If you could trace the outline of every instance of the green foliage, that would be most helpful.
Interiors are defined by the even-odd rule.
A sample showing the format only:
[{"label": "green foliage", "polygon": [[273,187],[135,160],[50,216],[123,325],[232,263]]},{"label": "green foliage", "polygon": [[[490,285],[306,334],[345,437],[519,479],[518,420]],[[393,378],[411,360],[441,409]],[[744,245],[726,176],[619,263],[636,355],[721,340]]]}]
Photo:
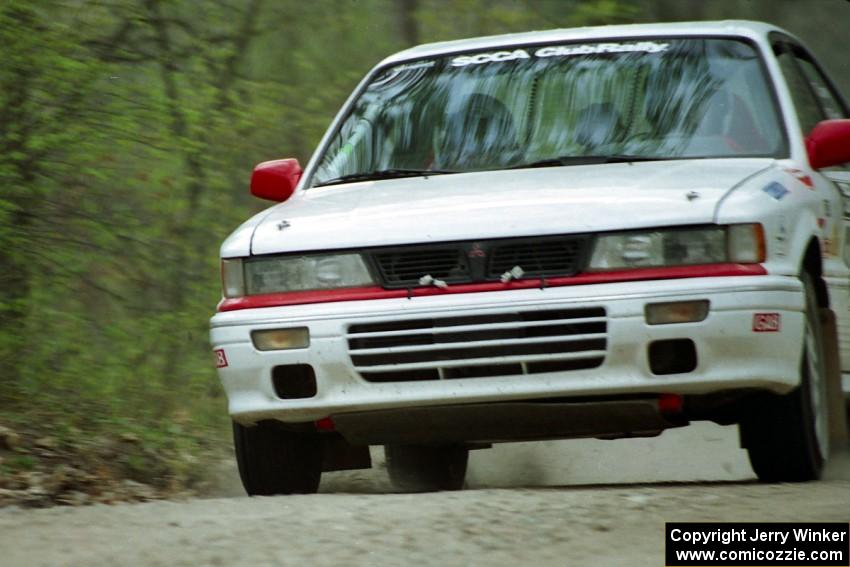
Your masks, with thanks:
[{"label": "green foliage", "polygon": [[31,470],[35,467],[36,461],[32,456],[26,455],[15,455],[4,460],[2,464],[2,468],[10,472],[27,471]]},{"label": "green foliage", "polygon": [[[212,2],[144,0],[4,0],[0,5],[0,305],[0,411],[6,420],[35,424],[67,438],[128,434],[140,440],[126,447],[121,465],[130,477],[152,482],[165,478],[191,483],[201,469],[197,457],[227,438],[226,404],[210,360],[207,324],[219,296],[217,250],[222,239],[245,218],[265,207],[247,194],[248,173],[256,161],[294,155],[305,162],[336,111],[366,71],[385,56],[412,43],[547,28],[688,17],[688,9],[708,17],[734,17],[728,4],[653,0],[349,0]],[[784,18],[791,30],[808,11],[784,0],[747,3],[745,17]],[[811,36],[838,45],[850,13],[840,2],[830,22]],[[829,55],[828,67],[846,65],[846,52]],[[27,468],[25,459],[3,465]]]}]

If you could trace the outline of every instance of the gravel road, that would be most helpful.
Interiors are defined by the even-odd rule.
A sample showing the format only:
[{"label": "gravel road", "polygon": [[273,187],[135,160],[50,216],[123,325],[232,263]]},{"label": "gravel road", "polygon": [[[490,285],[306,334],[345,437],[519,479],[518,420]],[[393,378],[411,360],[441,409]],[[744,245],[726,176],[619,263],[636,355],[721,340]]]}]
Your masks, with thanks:
[{"label": "gravel road", "polygon": [[229,464],[221,471],[222,479],[213,497],[188,501],[38,510],[0,509],[0,566],[76,565],[441,565],[662,565],[664,521],[850,521],[850,462],[844,457],[831,466],[825,481],[804,484],[756,485],[743,452],[737,448],[736,428],[700,424],[647,440],[579,441],[505,445],[473,454],[467,490],[452,493],[392,494],[380,462],[370,471],[326,474],[319,495],[264,498],[244,498]]}]

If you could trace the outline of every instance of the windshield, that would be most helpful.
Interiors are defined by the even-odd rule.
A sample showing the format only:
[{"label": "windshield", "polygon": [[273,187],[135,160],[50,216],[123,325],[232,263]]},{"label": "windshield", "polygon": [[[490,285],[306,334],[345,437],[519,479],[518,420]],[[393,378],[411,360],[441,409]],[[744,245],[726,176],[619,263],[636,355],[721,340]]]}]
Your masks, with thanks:
[{"label": "windshield", "polygon": [[349,180],[495,169],[635,160],[743,156],[782,156],[786,146],[771,90],[754,46],[740,40],[692,38],[552,45],[459,54],[408,63],[385,69],[365,88],[327,146],[313,180],[313,186]]}]

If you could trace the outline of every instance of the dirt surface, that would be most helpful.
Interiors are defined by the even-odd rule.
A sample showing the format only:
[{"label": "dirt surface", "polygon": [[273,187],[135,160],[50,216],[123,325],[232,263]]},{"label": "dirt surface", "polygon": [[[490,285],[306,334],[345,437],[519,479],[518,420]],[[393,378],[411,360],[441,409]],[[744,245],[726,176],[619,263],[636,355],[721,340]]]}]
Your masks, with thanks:
[{"label": "dirt surface", "polygon": [[648,440],[588,441],[506,445],[473,453],[467,490],[452,493],[392,494],[378,455],[373,470],[327,474],[318,495],[263,498],[244,498],[231,466],[222,468],[220,488],[208,499],[36,510],[0,509],[0,565],[350,565],[662,565],[664,521],[850,521],[850,462],[839,458],[828,471],[827,480],[808,484],[756,485],[744,454],[737,446],[736,429],[700,424]]}]

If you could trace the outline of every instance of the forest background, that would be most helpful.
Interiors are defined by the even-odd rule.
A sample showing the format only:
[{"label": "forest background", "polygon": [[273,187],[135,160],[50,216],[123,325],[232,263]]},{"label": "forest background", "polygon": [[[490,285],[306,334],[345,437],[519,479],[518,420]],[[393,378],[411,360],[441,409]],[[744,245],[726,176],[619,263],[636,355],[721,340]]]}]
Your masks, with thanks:
[{"label": "forest background", "polygon": [[229,443],[229,421],[208,345],[208,320],[220,297],[218,246],[232,229],[268,204],[250,197],[246,185],[255,162],[294,156],[304,163],[340,105],[367,70],[389,53],[417,43],[526,30],[617,23],[714,19],[754,19],[775,23],[798,35],[814,52],[847,97],[850,92],[850,2],[842,0],[194,0],[3,0],[0,4],[0,484],[63,460],[101,475],[131,479],[168,491],[199,485],[211,460],[221,459]]}]

